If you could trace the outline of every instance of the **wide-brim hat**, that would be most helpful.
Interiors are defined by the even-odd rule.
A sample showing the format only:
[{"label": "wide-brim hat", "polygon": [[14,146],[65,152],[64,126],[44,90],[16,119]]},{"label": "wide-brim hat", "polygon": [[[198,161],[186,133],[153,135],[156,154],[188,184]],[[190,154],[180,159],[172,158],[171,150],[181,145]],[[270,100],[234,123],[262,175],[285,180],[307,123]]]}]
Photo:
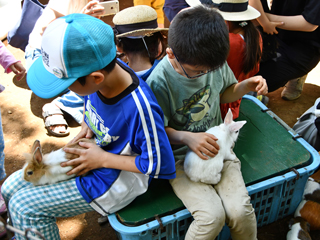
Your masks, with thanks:
[{"label": "wide-brim hat", "polygon": [[138,37],[149,36],[156,32],[160,32],[163,31],[167,32],[169,28],[158,28],[157,17],[157,13],[152,7],[144,5],[138,5],[133,7],[129,7],[119,12],[113,17],[114,29],[115,33],[118,38],[125,37]]},{"label": "wide-brim hat", "polygon": [[260,12],[254,8],[249,5],[248,4],[248,0],[186,0],[187,3],[192,7],[200,5],[208,5],[216,8],[218,12],[222,15],[225,20],[230,21],[243,21],[252,20],[257,18],[260,16]]}]

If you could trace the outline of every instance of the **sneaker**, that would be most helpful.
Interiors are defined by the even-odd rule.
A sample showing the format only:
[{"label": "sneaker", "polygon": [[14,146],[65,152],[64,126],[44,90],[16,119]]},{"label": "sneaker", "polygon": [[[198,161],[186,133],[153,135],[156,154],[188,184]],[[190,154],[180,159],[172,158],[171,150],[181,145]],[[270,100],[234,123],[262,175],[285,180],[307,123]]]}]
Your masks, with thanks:
[{"label": "sneaker", "polygon": [[302,92],[304,83],[307,77],[307,74],[302,77],[288,81],[284,89],[281,94],[281,97],[285,100],[289,100],[289,101],[297,99],[300,97]]},{"label": "sneaker", "polygon": [[257,95],[257,93],[252,91],[246,94],[249,95],[256,97],[259,101],[260,100],[266,107],[269,101],[269,98],[267,96],[261,95]]}]

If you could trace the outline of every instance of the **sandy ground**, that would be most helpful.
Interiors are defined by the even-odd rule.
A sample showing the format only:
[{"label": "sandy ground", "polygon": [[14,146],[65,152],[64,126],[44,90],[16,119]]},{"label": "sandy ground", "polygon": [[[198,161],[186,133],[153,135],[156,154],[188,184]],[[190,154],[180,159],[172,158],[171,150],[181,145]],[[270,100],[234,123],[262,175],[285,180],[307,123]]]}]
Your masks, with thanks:
[{"label": "sandy ground", "polygon": [[[5,164],[6,171],[8,176],[13,172],[21,168],[24,163],[23,153],[29,151],[35,139],[40,139],[44,152],[48,152],[63,146],[73,138],[78,132],[80,128],[72,119],[68,119],[71,134],[64,138],[59,138],[48,136],[41,114],[41,109],[44,104],[51,101],[53,99],[42,99],[33,94],[26,84],[25,80],[20,81],[16,81],[13,74],[4,74],[1,69],[0,78],[1,83],[7,88],[0,96],[0,106],[2,117],[5,141],[6,142],[5,155],[6,155]],[[294,101],[285,101],[280,98],[281,89],[268,94],[270,101],[268,107],[288,124],[291,128],[298,117],[313,104],[316,98],[320,97],[320,63],[313,71],[309,73],[302,96],[298,99]],[[99,214],[92,212],[93,213],[84,214],[71,218],[62,218],[58,219],[58,224],[62,240],[80,239],[82,240],[89,239],[102,239],[115,240],[116,236],[114,231],[109,224],[99,225],[97,221]],[[264,240],[280,240],[285,239],[287,228],[288,218],[258,229],[259,233],[258,238]],[[24,63],[24,53],[8,45],[8,49],[19,59]],[[121,9],[131,5],[128,1],[123,1]],[[319,234],[312,239],[320,239]]]}]

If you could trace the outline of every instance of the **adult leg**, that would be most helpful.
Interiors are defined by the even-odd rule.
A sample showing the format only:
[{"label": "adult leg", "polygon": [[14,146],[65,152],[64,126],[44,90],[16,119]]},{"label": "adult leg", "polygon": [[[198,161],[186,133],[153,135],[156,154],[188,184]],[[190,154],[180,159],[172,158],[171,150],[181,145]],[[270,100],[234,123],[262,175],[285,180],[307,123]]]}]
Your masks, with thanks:
[{"label": "adult leg", "polygon": [[[6,189],[2,190],[4,194],[9,201],[8,207],[10,214],[13,226],[19,229],[34,228],[43,234],[46,240],[60,239],[59,230],[56,224],[56,217],[68,217],[91,211],[93,211],[92,207],[85,201],[79,192],[76,185],[75,179],[70,180],[48,185],[40,186],[35,187],[29,183],[25,183],[21,175],[23,171],[20,170],[6,180]],[[18,185],[18,191],[8,189],[11,184],[15,186]],[[17,234],[16,235],[16,239],[23,239],[25,238]],[[20,187],[19,184],[25,187]]]},{"label": "adult leg", "polygon": [[216,192],[212,186],[207,184],[199,183],[192,182],[187,176],[184,171],[183,166],[183,161],[176,162],[176,178],[169,181],[170,182],[176,195],[180,198],[186,207],[192,215],[194,219],[189,228],[185,238],[187,240],[211,240],[216,238],[222,229],[225,223],[225,213],[220,199]]},{"label": "adult leg", "polygon": [[262,75],[266,79],[268,86],[269,93],[270,92],[274,91],[283,86],[289,81],[301,77],[305,75],[313,69],[318,63],[320,59],[320,54],[316,48],[308,44],[299,42],[295,42],[289,45],[285,43],[278,39],[280,45],[278,50],[279,56],[276,58],[260,63],[260,69],[257,75]]},{"label": "adult leg", "polygon": [[250,202],[250,198],[243,179],[241,171],[241,162],[237,159],[234,161],[225,161],[220,182],[214,186],[222,201],[226,214],[226,222],[230,229],[232,238],[234,240],[257,240],[257,226],[255,213],[251,203]]},{"label": "adult leg", "polygon": [[81,125],[83,117],[83,113],[84,97],[81,96],[71,91],[69,91],[60,97],[56,98],[51,102],[60,108],[62,110],[67,113],[71,116]]}]

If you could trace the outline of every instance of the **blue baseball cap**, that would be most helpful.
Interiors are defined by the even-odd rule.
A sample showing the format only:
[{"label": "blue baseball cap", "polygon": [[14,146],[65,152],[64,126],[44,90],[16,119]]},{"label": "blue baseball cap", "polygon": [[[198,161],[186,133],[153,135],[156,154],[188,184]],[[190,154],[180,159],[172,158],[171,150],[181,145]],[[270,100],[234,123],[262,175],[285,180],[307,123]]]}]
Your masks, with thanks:
[{"label": "blue baseball cap", "polygon": [[79,78],[104,68],[116,57],[116,47],[114,39],[114,33],[111,27],[102,21],[86,14],[71,14],[64,17],[59,18],[49,24],[43,35],[41,49],[42,54],[31,66],[27,75],[27,83],[32,91],[38,96],[42,98],[52,98],[63,92]]}]

